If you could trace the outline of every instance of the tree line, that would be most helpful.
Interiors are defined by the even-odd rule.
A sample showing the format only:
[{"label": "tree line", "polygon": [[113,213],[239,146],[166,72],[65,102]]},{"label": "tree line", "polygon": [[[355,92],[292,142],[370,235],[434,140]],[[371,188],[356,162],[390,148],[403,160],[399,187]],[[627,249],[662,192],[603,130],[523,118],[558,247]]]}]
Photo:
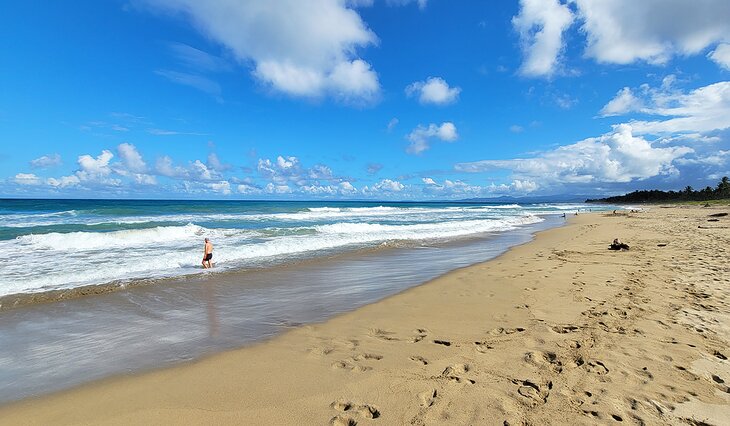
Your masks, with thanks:
[{"label": "tree line", "polygon": [[665,202],[688,201],[705,201],[723,199],[730,199],[730,181],[726,175],[718,183],[715,188],[709,186],[700,190],[696,190],[690,186],[686,187],[681,191],[639,190],[623,195],[597,199],[589,199],[585,202],[629,203],[646,203]]}]

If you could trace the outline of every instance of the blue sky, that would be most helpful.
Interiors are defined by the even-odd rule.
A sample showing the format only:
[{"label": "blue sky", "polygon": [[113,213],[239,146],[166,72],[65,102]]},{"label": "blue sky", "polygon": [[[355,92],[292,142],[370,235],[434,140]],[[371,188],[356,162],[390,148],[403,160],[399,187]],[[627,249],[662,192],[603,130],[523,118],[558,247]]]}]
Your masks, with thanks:
[{"label": "blue sky", "polygon": [[134,0],[130,1],[77,1],[70,7],[60,2],[5,2],[0,9],[0,196],[28,197],[223,198],[258,199],[454,199],[508,195],[611,194],[642,188],[701,188],[730,173],[730,4],[724,0],[613,2],[541,0],[506,1],[380,0],[244,1]]}]

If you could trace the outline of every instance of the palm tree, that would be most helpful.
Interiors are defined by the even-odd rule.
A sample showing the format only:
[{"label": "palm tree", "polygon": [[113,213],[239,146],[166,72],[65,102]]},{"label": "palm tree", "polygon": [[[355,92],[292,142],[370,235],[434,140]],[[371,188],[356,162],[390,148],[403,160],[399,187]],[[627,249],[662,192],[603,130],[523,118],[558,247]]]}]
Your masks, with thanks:
[{"label": "palm tree", "polygon": [[724,176],[718,184],[717,187],[717,191],[718,195],[723,196],[730,196],[730,179],[726,176]]}]

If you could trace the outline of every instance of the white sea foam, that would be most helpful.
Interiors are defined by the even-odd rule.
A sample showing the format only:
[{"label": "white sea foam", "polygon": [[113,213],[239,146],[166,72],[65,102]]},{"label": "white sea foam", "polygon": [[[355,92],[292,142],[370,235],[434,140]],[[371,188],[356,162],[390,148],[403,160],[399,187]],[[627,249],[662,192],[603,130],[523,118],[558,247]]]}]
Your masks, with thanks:
[{"label": "white sea foam", "polygon": [[81,232],[34,234],[21,236],[16,239],[16,250],[27,246],[32,250],[41,249],[63,251],[79,251],[146,246],[159,246],[180,241],[198,240],[206,236],[215,237],[239,236],[250,233],[249,231],[235,230],[207,229],[193,224],[182,226],[169,226],[109,232]]}]

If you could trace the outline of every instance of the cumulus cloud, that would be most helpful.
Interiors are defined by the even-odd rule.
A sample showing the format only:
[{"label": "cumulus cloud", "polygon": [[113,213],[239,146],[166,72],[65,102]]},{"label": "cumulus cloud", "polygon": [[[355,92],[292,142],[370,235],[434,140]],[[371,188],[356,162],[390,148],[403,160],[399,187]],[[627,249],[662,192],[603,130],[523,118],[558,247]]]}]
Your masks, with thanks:
[{"label": "cumulus cloud", "polygon": [[514,180],[509,184],[492,184],[488,187],[488,191],[492,193],[530,193],[535,191],[540,187],[537,183],[531,180]]},{"label": "cumulus cloud", "polygon": [[80,168],[75,174],[82,180],[101,179],[111,174],[112,170],[109,164],[114,155],[108,150],[103,150],[99,156],[93,157],[90,155],[83,155],[79,156],[77,161]]},{"label": "cumulus cloud", "polygon": [[482,187],[475,185],[471,185],[460,180],[454,180],[446,179],[441,183],[436,182],[433,178],[427,177],[421,179],[425,185],[424,192],[431,195],[437,195],[440,197],[473,197],[481,195],[483,191]]},{"label": "cumulus cloud", "polygon": [[216,153],[209,153],[207,160],[207,167],[212,170],[219,172],[227,171],[233,167],[229,164],[225,163],[221,161]]},{"label": "cumulus cloud", "polygon": [[622,64],[626,64],[641,60],[654,64],[666,64],[674,55],[690,55],[697,54],[713,44],[727,40],[730,33],[730,3],[724,0],[700,0],[692,2],[683,1],[648,0],[638,2],[630,0],[596,1],[592,0],[576,0],[583,30],[587,36],[586,54],[600,62]]},{"label": "cumulus cloud", "polygon": [[228,195],[231,194],[231,186],[229,182],[227,181],[221,181],[219,182],[215,182],[206,184],[207,187],[213,191],[224,195]]},{"label": "cumulus cloud", "polygon": [[147,170],[147,166],[140,153],[139,153],[134,145],[127,143],[121,143],[117,149],[118,153],[127,170],[136,173],[145,173]]},{"label": "cumulus cloud", "polygon": [[513,25],[520,36],[524,58],[520,71],[523,75],[536,77],[553,75],[561,66],[561,53],[565,49],[564,32],[575,22],[579,23],[581,31],[585,36],[585,56],[593,59],[600,63],[627,64],[642,61],[656,65],[667,64],[673,57],[696,55],[716,45],[715,50],[707,56],[724,68],[730,67],[730,48],[727,43],[730,38],[730,3],[724,0],[699,0],[694,2],[682,1],[648,0],[638,2],[630,0],[597,1],[593,0],[521,0],[519,12],[512,20]]},{"label": "cumulus cloud", "polygon": [[448,83],[443,79],[439,77],[430,77],[425,81],[417,81],[407,86],[405,90],[406,95],[410,97],[417,97],[421,104],[447,105],[456,102],[461,91],[460,87],[450,87]]},{"label": "cumulus cloud", "polygon": [[566,145],[540,154],[533,157],[503,160],[487,160],[468,163],[460,163],[455,166],[456,170],[466,172],[482,172],[503,169],[510,170],[516,175],[529,180],[554,183],[628,182],[636,179],[640,180],[660,175],[677,173],[673,163],[678,159],[694,151],[690,148],[684,146],[657,148],[640,136],[634,136],[631,125],[619,124],[609,133],[596,138],[589,138],[574,144]]},{"label": "cumulus cloud", "polygon": [[265,192],[269,193],[270,194],[287,194],[292,193],[292,192],[291,188],[287,185],[283,185],[283,184],[276,185],[272,183],[268,183],[265,188]]},{"label": "cumulus cloud", "polygon": [[552,76],[558,68],[560,54],[564,48],[563,33],[573,22],[574,16],[569,7],[557,0],[521,0],[519,14],[513,18],[512,23],[515,29],[519,34],[523,52],[525,58],[520,70],[523,75],[530,76]]},{"label": "cumulus cloud", "polygon": [[730,71],[730,43],[723,43],[719,44],[715,50],[708,54],[709,58],[723,68]]},{"label": "cumulus cloud", "polygon": [[29,185],[33,186],[42,184],[42,179],[34,174],[20,173],[17,173],[13,179],[16,184],[23,185]]},{"label": "cumulus cloud", "polygon": [[458,138],[458,134],[455,125],[451,122],[444,122],[440,125],[432,123],[428,127],[420,125],[405,137],[411,142],[405,151],[411,154],[419,154],[430,148],[430,140],[435,138],[447,142],[455,142]]},{"label": "cumulus cloud", "polygon": [[404,190],[405,186],[400,181],[388,179],[384,179],[376,183],[371,186],[365,186],[362,190],[363,194],[368,195],[373,195],[393,193],[398,193]]},{"label": "cumulus cloud", "polygon": [[[145,0],[156,9],[182,14],[191,20],[194,26],[208,37],[224,46],[241,64],[252,64],[252,75],[275,90],[292,96],[307,97],[318,97],[328,94],[348,101],[371,102],[377,99],[380,89],[377,74],[368,63],[357,56],[357,49],[376,44],[377,38],[362,20],[358,13],[341,0],[316,0],[304,2],[297,0],[286,0],[274,2],[234,2],[223,0],[203,2],[192,0]],[[174,78],[185,76],[168,75]]]},{"label": "cumulus cloud", "polygon": [[730,81],[725,81],[712,84],[686,92],[673,88],[674,79],[672,75],[664,79],[661,88],[652,88],[647,85],[641,85],[639,98],[633,95],[625,95],[631,89],[625,88],[601,110],[603,115],[616,115],[638,110],[645,114],[670,118],[653,120],[634,120],[630,122],[633,132],[639,134],[683,134],[687,135],[696,134],[701,138],[703,133],[727,129],[730,128]]},{"label": "cumulus cloud", "polygon": [[49,155],[44,155],[31,161],[30,162],[30,167],[38,169],[49,168],[61,165],[62,161],[60,154],[47,154]]},{"label": "cumulus cloud", "polygon": [[619,91],[615,97],[604,106],[600,112],[600,116],[612,116],[624,114],[629,112],[638,111],[643,108],[643,104],[640,99],[635,96],[629,87],[625,87]]},{"label": "cumulus cloud", "polygon": [[55,188],[63,188],[72,187],[76,186],[80,184],[80,179],[74,175],[64,176],[57,179],[55,178],[51,178],[47,179],[47,184]]}]

